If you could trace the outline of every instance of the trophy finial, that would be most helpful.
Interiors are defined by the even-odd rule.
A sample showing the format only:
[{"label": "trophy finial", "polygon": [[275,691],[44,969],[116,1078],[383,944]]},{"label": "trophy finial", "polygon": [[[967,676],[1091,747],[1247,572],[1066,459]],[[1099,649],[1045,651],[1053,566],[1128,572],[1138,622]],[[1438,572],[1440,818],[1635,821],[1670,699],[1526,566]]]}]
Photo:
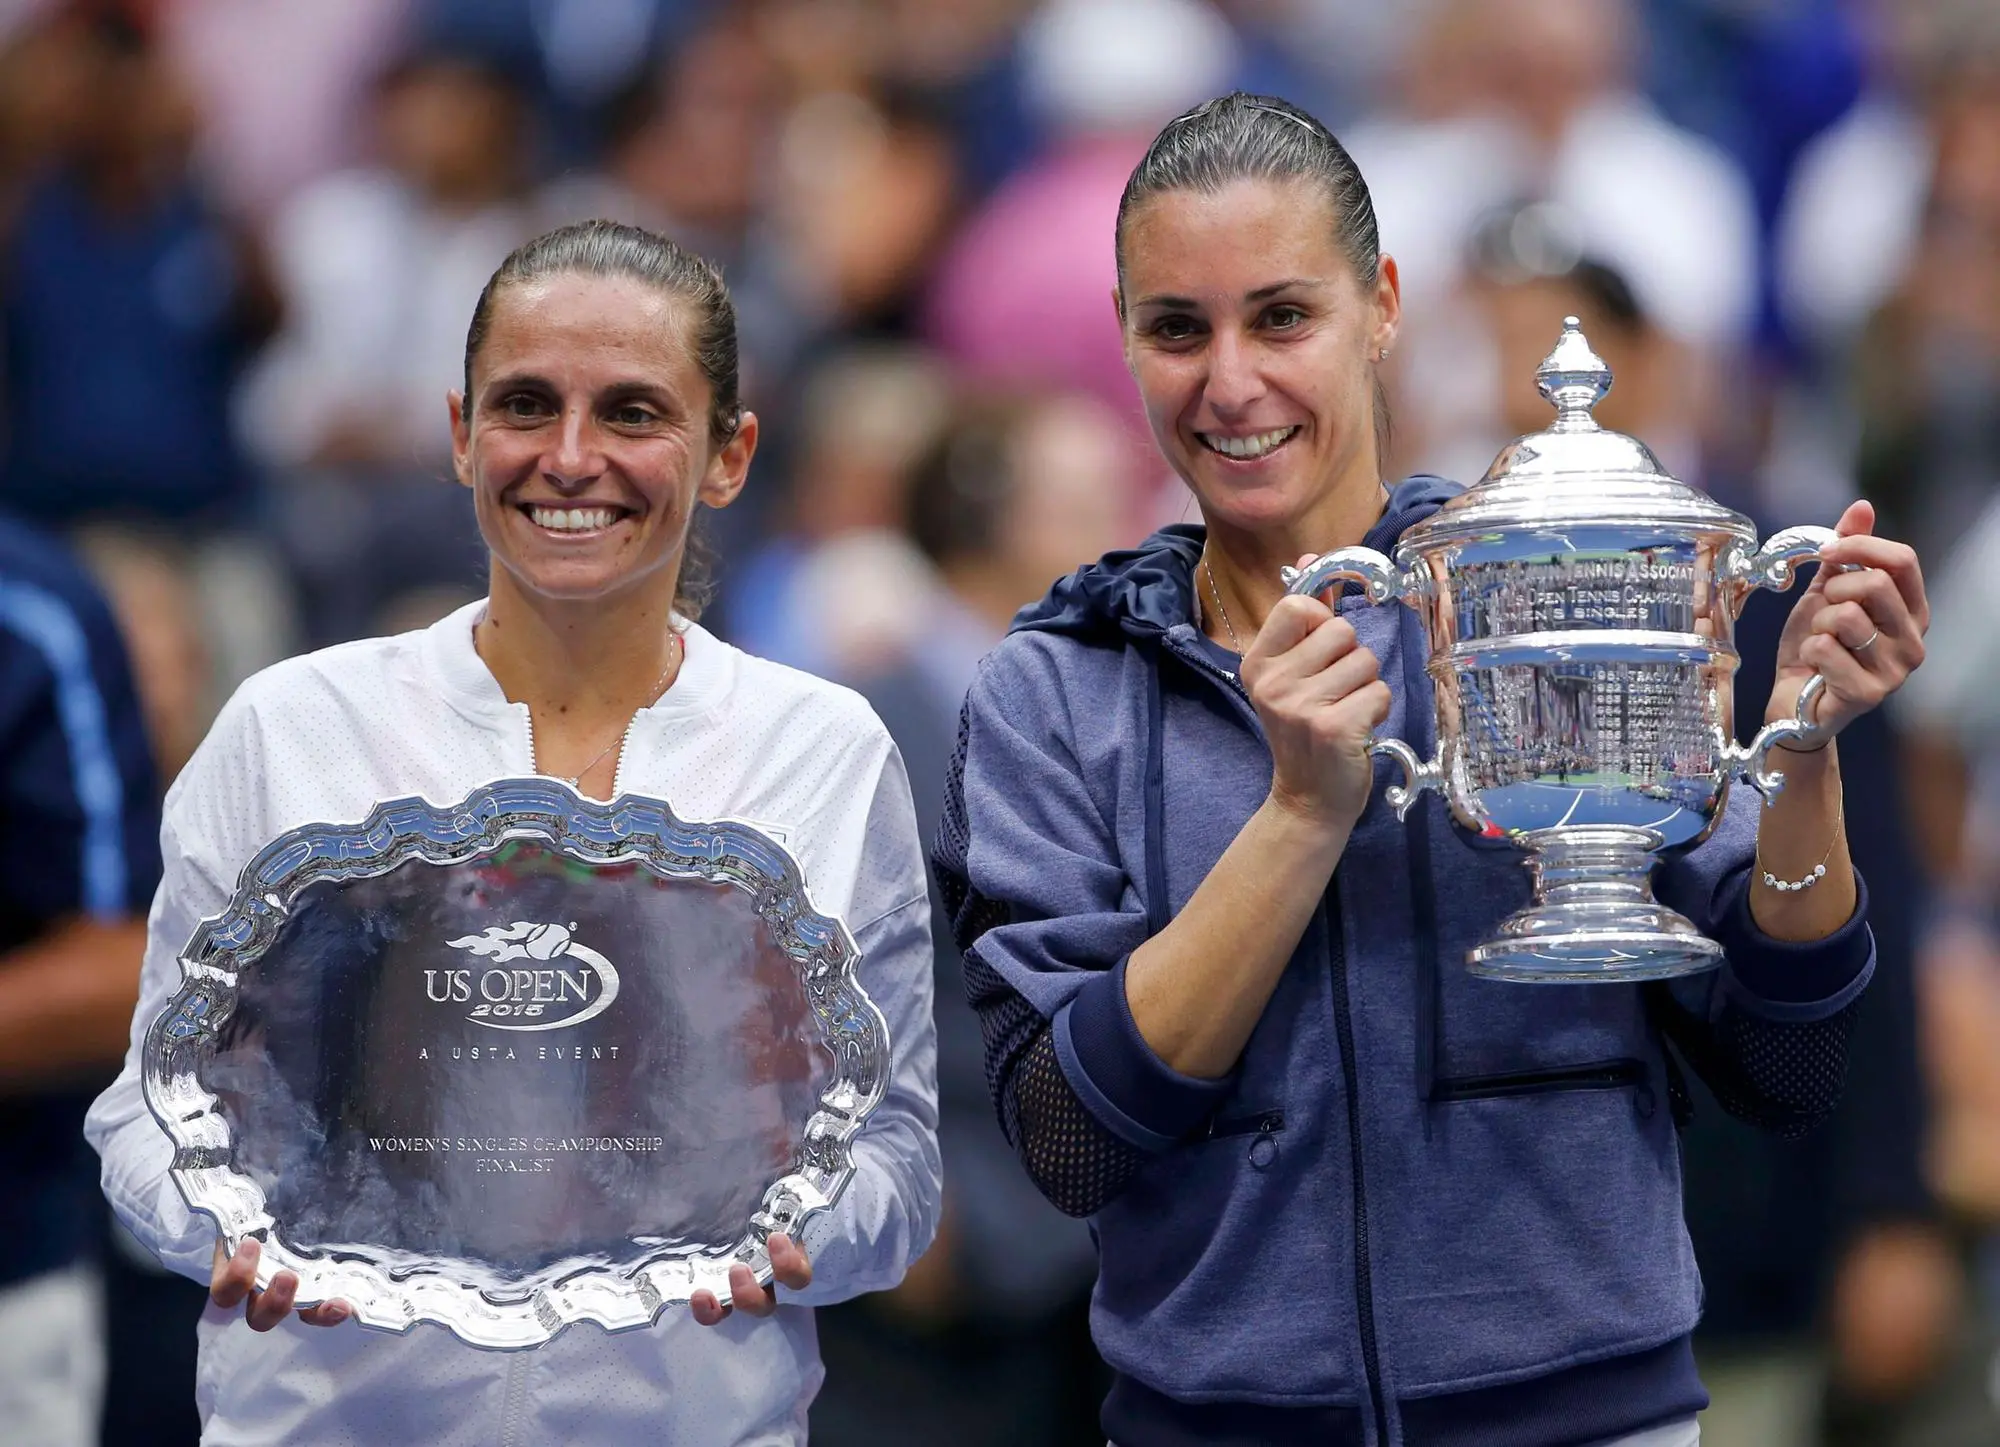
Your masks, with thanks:
[{"label": "trophy finial", "polygon": [[1538,390],[1557,408],[1556,431],[1596,430],[1598,426],[1590,411],[1612,387],[1612,372],[1594,351],[1583,334],[1577,316],[1565,316],[1562,336],[1535,373]]}]

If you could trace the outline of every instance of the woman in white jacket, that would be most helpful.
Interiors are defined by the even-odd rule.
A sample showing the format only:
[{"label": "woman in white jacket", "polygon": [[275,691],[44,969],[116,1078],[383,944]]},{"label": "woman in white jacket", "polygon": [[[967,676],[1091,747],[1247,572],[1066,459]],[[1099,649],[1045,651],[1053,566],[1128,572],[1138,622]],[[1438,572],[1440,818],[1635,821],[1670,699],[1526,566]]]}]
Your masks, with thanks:
[{"label": "woman in white jacket", "polygon": [[[759,429],[739,404],[733,307],[715,271],[670,241],[636,229],[596,221],[554,232],[514,252],[489,281],[469,329],[464,393],[449,397],[455,464],[492,555],[488,598],[419,633],[354,643],[285,662],[244,684],[167,797],[164,880],[152,910],[141,995],[124,1072],[92,1108],[86,1132],[103,1157],[103,1187],[122,1221],[170,1267],[211,1284],[195,1388],[207,1443],[673,1443],[699,1447],[804,1443],[807,1408],[822,1376],[810,1306],[893,1286],[933,1237],[940,1197],[927,903],[921,852],[903,767],[881,724],[854,694],[735,650],[698,627],[680,585],[695,506],[726,506],[742,487]],[[736,1267],[729,1304],[707,1293],[650,1328],[617,1334],[577,1324],[536,1352],[484,1353],[427,1324],[400,1336],[357,1328],[340,1302],[293,1310],[294,1276],[253,1292],[255,1242],[225,1258],[210,1218],[190,1214],[168,1173],[171,1145],[144,1105],[137,1055],[146,1029],[181,981],[177,956],[200,920],[222,911],[242,866],[275,835],[309,821],[359,821],[379,799],[416,794],[449,801],[498,776],[561,776],[598,799],[626,791],[665,797],[682,817],[752,819],[798,854],[818,908],[846,919],[863,956],[859,977],[886,1015],[894,1057],[886,1097],[855,1142],[856,1173],[835,1208],[808,1220],[799,1243],[772,1236],[773,1290]]]}]

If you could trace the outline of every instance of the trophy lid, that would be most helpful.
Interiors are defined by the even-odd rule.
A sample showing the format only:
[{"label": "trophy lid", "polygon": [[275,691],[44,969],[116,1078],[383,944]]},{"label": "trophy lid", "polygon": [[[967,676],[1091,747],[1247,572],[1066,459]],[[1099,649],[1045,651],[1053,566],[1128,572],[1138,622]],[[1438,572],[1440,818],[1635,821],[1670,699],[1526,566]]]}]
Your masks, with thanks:
[{"label": "trophy lid", "polygon": [[1589,344],[1576,317],[1564,317],[1562,336],[1534,374],[1539,391],[1556,409],[1556,419],[1546,430],[1516,438],[1503,448],[1482,479],[1406,534],[1401,547],[1421,551],[1427,544],[1551,525],[1576,526],[1599,522],[1736,532],[1754,543],[1755,531],[1751,521],[1670,475],[1647,446],[1633,437],[1601,427],[1591,411],[1612,387],[1612,372]]}]

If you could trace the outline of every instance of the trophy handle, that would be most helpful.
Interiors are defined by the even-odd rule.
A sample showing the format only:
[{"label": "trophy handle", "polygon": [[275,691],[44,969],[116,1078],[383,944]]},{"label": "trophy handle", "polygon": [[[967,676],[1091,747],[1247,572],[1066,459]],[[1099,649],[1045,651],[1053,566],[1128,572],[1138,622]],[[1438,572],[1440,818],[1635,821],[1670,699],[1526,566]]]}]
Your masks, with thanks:
[{"label": "trophy handle", "polygon": [[1721,761],[1726,769],[1750,782],[1768,802],[1774,800],[1785,784],[1785,773],[1769,768],[1770,753],[1782,743],[1815,739],[1821,731],[1813,721],[1816,703],[1826,684],[1824,676],[1814,673],[1802,688],[1793,717],[1766,724],[1746,747],[1725,740],[1721,753]]},{"label": "trophy handle", "polygon": [[[1821,731],[1814,720],[1815,705],[1826,684],[1822,675],[1814,674],[1802,689],[1793,718],[1766,725],[1746,748],[1725,743],[1722,760],[1771,801],[1784,787],[1784,773],[1769,767],[1770,751],[1781,743],[1818,740]],[[1738,551],[1724,571],[1749,586],[1785,591],[1793,585],[1796,563],[1813,557],[1839,537],[1833,529],[1808,524],[1786,528],[1774,533],[1753,553]],[[1842,572],[1852,570],[1853,564],[1841,567]]]},{"label": "trophy handle", "polygon": [[1442,792],[1443,780],[1442,755],[1429,761],[1422,761],[1408,744],[1397,738],[1389,737],[1373,740],[1370,753],[1389,756],[1401,766],[1404,776],[1403,783],[1390,785],[1384,792],[1385,802],[1394,809],[1400,823],[1427,789]]},{"label": "trophy handle", "polygon": [[[1352,580],[1362,584],[1367,601],[1375,605],[1422,595],[1422,575],[1400,570],[1387,555],[1370,548],[1355,546],[1337,549],[1320,556],[1302,570],[1286,566],[1281,574],[1288,593],[1316,597],[1338,583]],[[1370,753],[1389,756],[1403,768],[1403,783],[1389,785],[1383,796],[1401,822],[1426,790],[1442,790],[1442,757],[1428,761],[1421,760],[1410,746],[1396,737],[1373,740]]]},{"label": "trophy handle", "polygon": [[1318,557],[1304,569],[1285,568],[1280,572],[1288,593],[1316,597],[1338,583],[1351,580],[1361,583],[1369,603],[1379,604],[1420,595],[1422,586],[1418,575],[1400,570],[1385,554],[1370,548],[1354,546],[1334,550]]},{"label": "trophy handle", "polygon": [[1773,534],[1752,554],[1745,545],[1738,545],[1730,561],[1720,571],[1750,586],[1785,591],[1793,585],[1796,562],[1816,556],[1822,548],[1836,540],[1837,535],[1832,528],[1810,525],[1803,525],[1783,529]]}]

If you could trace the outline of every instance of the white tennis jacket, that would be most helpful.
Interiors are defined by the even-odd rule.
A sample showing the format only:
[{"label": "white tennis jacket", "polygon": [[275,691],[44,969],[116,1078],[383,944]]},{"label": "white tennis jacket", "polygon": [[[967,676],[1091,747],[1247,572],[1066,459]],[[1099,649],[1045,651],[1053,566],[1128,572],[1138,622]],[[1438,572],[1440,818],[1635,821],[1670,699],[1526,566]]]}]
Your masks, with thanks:
[{"label": "white tennis jacket", "polygon": [[[469,1444],[676,1444],[715,1447],[804,1443],[807,1408],[822,1378],[811,1306],[893,1286],[933,1238],[940,1206],[931,950],[924,869],[907,779],[887,732],[854,693],[749,655],[690,625],[684,667],[666,696],[636,717],[618,767],[618,789],[665,798],[683,819],[746,819],[781,837],[801,861],[816,908],[845,919],[863,955],[860,977],[887,1020],[894,1060],[886,1097],[855,1142],[857,1172],[835,1208],[810,1220],[804,1234],[816,1281],[764,1321],[735,1313],[716,1328],[699,1327],[683,1308],[650,1328],[614,1334],[580,1323],[535,1352],[486,1353],[429,1324],[400,1336],[346,1324],[328,1330],[290,1321],[263,1335],[212,1304],[200,1323],[196,1396],[207,1444]],[[221,911],[245,862],[280,832],[311,821],[360,821],[380,799],[417,794],[448,802],[497,777],[533,773],[528,709],[508,702],[471,645],[477,603],[420,632],[344,645],[278,664],[242,686],[167,796],[163,829],[164,879],[151,913],[140,997],[124,1071],[91,1109],[86,1133],[103,1158],[103,1188],[120,1218],[167,1266],[205,1284],[211,1275],[214,1224],[188,1210],[168,1174],[170,1145],[144,1103],[137,1056],[146,1030],[180,982],[178,955],[200,921]]]}]

